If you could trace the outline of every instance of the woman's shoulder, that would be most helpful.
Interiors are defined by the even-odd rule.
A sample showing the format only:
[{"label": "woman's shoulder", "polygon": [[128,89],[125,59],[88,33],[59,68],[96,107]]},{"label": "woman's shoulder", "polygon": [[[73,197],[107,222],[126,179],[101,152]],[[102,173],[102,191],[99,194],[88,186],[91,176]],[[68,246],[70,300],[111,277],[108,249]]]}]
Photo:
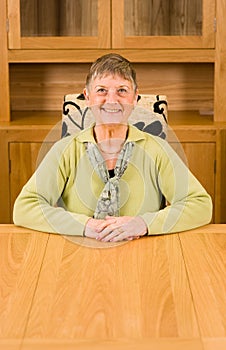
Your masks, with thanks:
[{"label": "woman's shoulder", "polygon": [[54,143],[53,148],[58,149],[64,149],[68,147],[69,147],[76,142],[76,135],[70,135],[65,137],[64,137],[58,140]]},{"label": "woman's shoulder", "polygon": [[55,142],[55,146],[58,147],[70,146],[71,144],[75,144],[78,142],[85,142],[86,138],[88,141],[88,139],[93,138],[93,133],[92,131],[93,127],[89,127],[89,128],[84,129],[74,134],[68,135],[63,137]]},{"label": "woman's shoulder", "polygon": [[133,130],[133,136],[135,136],[133,140],[137,145],[137,146],[142,148],[149,155],[156,158],[170,158],[174,159],[176,157],[177,159],[177,156],[175,152],[172,147],[167,140],[155,135],[153,135],[144,131],[136,129],[136,127],[134,126],[130,126],[130,130]]}]

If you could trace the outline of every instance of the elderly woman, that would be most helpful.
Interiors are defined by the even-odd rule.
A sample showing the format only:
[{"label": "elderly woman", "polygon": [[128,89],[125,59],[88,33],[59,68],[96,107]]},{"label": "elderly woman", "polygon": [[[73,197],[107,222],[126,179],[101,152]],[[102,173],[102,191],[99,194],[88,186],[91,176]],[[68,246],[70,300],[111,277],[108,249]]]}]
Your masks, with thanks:
[{"label": "elderly woman", "polygon": [[[109,54],[99,58],[92,66],[88,75],[84,92],[87,102],[95,117],[95,123],[75,136],[69,136],[55,143],[34,174],[23,188],[14,205],[14,224],[24,226],[42,231],[70,235],[82,235],[104,241],[112,241],[131,240],[146,235],[177,232],[194,228],[211,222],[212,206],[211,198],[166,141],[141,131],[134,126],[128,124],[128,119],[136,103],[138,94],[135,71],[128,60],[117,54]],[[169,205],[162,207],[162,197],[164,197]]]}]

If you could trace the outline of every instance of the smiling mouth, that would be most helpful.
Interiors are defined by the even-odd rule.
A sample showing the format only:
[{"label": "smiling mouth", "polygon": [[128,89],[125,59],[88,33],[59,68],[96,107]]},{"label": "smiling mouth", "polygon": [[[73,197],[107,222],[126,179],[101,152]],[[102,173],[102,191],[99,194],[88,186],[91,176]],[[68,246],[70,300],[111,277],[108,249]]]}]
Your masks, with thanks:
[{"label": "smiling mouth", "polygon": [[102,108],[103,111],[107,113],[116,113],[121,112],[121,109],[114,109]]}]

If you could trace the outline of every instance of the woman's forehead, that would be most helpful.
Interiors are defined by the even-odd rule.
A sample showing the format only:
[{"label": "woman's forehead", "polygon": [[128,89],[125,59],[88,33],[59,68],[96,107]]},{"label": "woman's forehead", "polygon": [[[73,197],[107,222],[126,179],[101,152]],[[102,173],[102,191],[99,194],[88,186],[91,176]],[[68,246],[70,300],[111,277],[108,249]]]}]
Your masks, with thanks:
[{"label": "woman's forehead", "polygon": [[116,86],[114,85],[125,86],[131,87],[132,86],[132,82],[129,80],[123,77],[118,74],[106,74],[104,75],[99,75],[92,79],[92,84],[93,86],[102,85],[111,85]]}]

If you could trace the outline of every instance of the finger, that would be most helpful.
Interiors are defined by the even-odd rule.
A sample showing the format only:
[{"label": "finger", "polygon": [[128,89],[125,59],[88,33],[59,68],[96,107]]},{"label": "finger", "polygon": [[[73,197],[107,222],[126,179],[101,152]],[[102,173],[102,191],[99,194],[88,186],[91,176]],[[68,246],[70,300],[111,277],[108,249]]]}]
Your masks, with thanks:
[{"label": "finger", "polygon": [[121,240],[130,241],[135,240],[140,238],[140,236],[126,236],[127,234],[125,233],[117,236],[116,236],[112,239],[111,240],[112,242],[123,241]]},{"label": "finger", "polygon": [[124,239],[124,235],[126,233],[120,228],[116,228],[116,229],[112,231],[107,235],[103,238],[100,240],[105,242],[114,241],[115,238],[120,236],[121,238],[117,240],[122,240]]},{"label": "finger", "polygon": [[98,232],[98,236],[100,240],[104,238],[105,236],[109,235],[112,231],[116,230],[119,226],[115,224],[110,224],[103,229],[103,230]]},{"label": "finger", "polygon": [[105,220],[109,220],[114,219],[115,220],[119,218],[120,217],[111,216],[107,215],[105,218]]},{"label": "finger", "polygon": [[116,223],[116,219],[113,219],[109,220],[103,220],[105,221],[96,226],[95,231],[98,233],[102,231],[110,225]]}]

